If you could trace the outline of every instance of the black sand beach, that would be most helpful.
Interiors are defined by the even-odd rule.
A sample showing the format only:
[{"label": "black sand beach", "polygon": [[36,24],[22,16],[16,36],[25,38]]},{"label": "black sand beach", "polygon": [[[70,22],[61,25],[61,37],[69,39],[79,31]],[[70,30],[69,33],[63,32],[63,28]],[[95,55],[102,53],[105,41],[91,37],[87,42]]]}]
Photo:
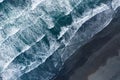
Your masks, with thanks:
[{"label": "black sand beach", "polygon": [[[117,12],[114,16],[114,18],[108,26],[103,30],[92,38],[91,41],[86,44],[78,49],[66,62],[64,66],[64,67],[59,74],[54,80],[89,80],[88,77],[98,71],[101,66],[105,66],[107,63],[108,59],[109,59],[115,56],[119,56],[118,55],[120,48],[120,8],[118,8]],[[109,80],[114,80],[115,79],[111,79]],[[111,76],[110,74],[109,76]],[[119,74],[118,76],[120,76]],[[106,79],[108,80],[110,79]]]}]

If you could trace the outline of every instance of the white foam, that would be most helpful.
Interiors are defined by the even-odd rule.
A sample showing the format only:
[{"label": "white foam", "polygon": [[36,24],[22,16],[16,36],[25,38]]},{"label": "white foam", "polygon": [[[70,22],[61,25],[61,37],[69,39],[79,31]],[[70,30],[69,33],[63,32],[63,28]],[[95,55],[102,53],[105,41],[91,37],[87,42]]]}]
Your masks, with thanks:
[{"label": "white foam", "polygon": [[112,7],[114,10],[117,9],[120,5],[120,0],[113,0],[112,3]]},{"label": "white foam", "polygon": [[65,27],[62,27],[61,30],[60,34],[58,38],[59,39],[66,33],[69,28]]},{"label": "white foam", "polygon": [[20,29],[18,28],[12,28],[10,32],[9,36],[11,36],[17,33]]},{"label": "white foam", "polygon": [[32,2],[32,6],[31,10],[33,10],[44,0],[31,0]]},{"label": "white foam", "polygon": [[[84,15],[84,18],[80,19],[82,18],[77,19],[76,22],[75,21],[72,25],[80,24],[78,25],[80,26],[76,26],[77,28],[73,35],[71,35],[71,40],[75,34],[82,24],[95,15],[107,9],[109,9],[109,7],[103,4],[101,5],[103,6],[96,8],[98,9],[93,10],[93,13],[90,17],[90,14]],[[53,44],[53,47],[51,47],[51,51],[47,51],[51,53],[44,58],[46,59],[43,59],[43,62],[45,62],[45,61],[49,56],[53,54],[53,52],[59,48],[59,45],[56,46],[56,44]],[[32,5],[33,6],[32,9],[36,8],[36,6],[41,2],[38,2],[43,0],[35,0],[37,1],[33,0],[34,1]],[[28,72],[32,70],[33,69],[34,69],[40,65],[41,63],[38,64],[36,60],[35,66],[31,68],[27,71],[25,72]],[[40,37],[37,41],[37,42],[40,41],[41,38]],[[31,47],[27,47],[24,51],[30,48]],[[66,32],[66,29],[63,29],[64,32]],[[63,32],[61,32],[61,35],[63,35]],[[20,76],[24,73],[20,74],[21,75],[17,74]],[[6,72],[9,73],[9,72],[10,71]],[[36,3],[38,4],[35,4]],[[68,41],[68,43],[69,43],[69,42]],[[10,60],[10,62],[11,62],[11,61]],[[36,63],[37,63],[37,64],[36,65]],[[30,65],[30,67],[31,67],[31,66]],[[12,75],[12,77],[13,77],[13,76]],[[7,80],[8,80],[8,79],[7,78]]]},{"label": "white foam", "polygon": [[[109,7],[105,4],[101,4],[101,5],[92,10],[86,11],[82,17],[76,18],[75,18],[73,23],[71,25],[72,27],[73,25],[76,30],[72,33],[74,35],[71,35],[69,42],[65,42],[67,41],[63,42],[66,46],[70,44],[70,40],[74,37],[75,34],[79,29],[82,25],[83,24],[88,20],[97,14],[109,9]],[[68,31],[69,33],[69,30]]]},{"label": "white foam", "polygon": [[5,0],[0,0],[0,4],[1,3]]},{"label": "white foam", "polygon": [[[30,62],[30,65],[24,66],[26,65],[21,65],[17,64],[19,65],[14,64],[10,64],[12,65],[10,66],[6,69],[5,70],[2,74],[3,80],[15,80],[19,77],[25,73],[27,73],[36,68],[41,64],[45,62],[47,58],[53,54],[60,46],[59,44],[54,43],[51,45],[51,49],[49,51],[48,49],[49,55],[42,56],[45,58],[42,58],[42,62],[38,61],[40,60],[33,61],[35,62]],[[25,72],[21,72],[22,69],[26,71]],[[8,75],[8,77],[4,77],[7,76]],[[17,77],[16,75],[17,73]],[[11,74],[11,72],[12,72],[12,73]]]},{"label": "white foam", "polygon": [[[73,25],[74,25],[79,24],[79,26],[77,25],[77,30],[76,28],[75,34],[74,32],[72,36],[71,34],[72,37],[70,38],[71,40],[80,27],[80,25],[81,25],[89,19],[95,15],[99,13],[104,11],[105,10],[109,9],[109,7],[107,5],[103,4],[101,6],[93,10],[93,15],[92,13],[91,17],[89,11],[88,14],[84,15],[84,18],[81,19],[80,17],[77,21],[78,22],[73,22],[72,26]],[[33,64],[32,65],[28,67],[27,71],[24,73],[27,73],[36,68],[41,64],[46,61],[46,59],[56,51],[60,46],[53,43],[52,47],[51,48],[48,52],[50,52],[49,55],[45,56],[45,58],[41,60],[44,60],[40,63],[37,61],[35,61],[34,65],[36,66],[32,66]],[[63,27],[61,32],[60,33],[59,39],[62,35],[64,35],[65,34],[68,29],[69,28],[65,28]],[[69,45],[69,41],[68,44],[66,45]],[[99,11],[98,12],[98,10],[99,10]],[[82,23],[81,24],[81,22],[82,22]]]},{"label": "white foam", "polygon": [[68,0],[58,0],[58,1],[60,5],[61,8],[62,6],[63,10],[64,8],[66,12],[65,15],[69,14],[73,9],[74,8],[70,5],[70,1]]},{"label": "white foam", "polygon": [[[24,46],[23,50],[20,53],[16,53],[14,56],[13,55],[11,60],[7,61],[7,63],[4,65],[4,67],[2,71],[4,71],[10,65],[15,58],[18,57],[21,54],[28,50],[37,43],[36,42],[39,42],[45,35],[42,36],[38,38],[36,42],[33,43],[31,45],[26,45],[26,46]],[[38,41],[39,40],[39,41]]]}]

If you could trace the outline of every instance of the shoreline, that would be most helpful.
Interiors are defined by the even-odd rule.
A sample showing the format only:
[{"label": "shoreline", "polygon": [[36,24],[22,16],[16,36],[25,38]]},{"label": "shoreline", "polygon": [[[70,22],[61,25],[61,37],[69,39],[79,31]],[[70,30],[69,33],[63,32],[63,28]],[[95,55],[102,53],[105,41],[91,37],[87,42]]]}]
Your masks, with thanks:
[{"label": "shoreline", "polygon": [[[74,79],[78,77],[80,78],[80,80],[88,80],[84,78],[86,78],[91,74],[96,71],[99,67],[99,66],[104,65],[105,65],[105,63],[108,58],[118,55],[119,54],[115,54],[114,56],[113,52],[111,52],[111,55],[110,55],[106,53],[106,56],[95,57],[95,61],[98,57],[98,61],[94,62],[94,67],[96,67],[96,70],[91,68],[91,69],[89,68],[87,69],[87,65],[85,71],[83,70],[87,64],[88,63],[89,63],[88,59],[93,58],[94,54],[100,53],[100,49],[102,52],[102,54],[105,54],[106,51],[109,51],[113,49],[113,51],[117,49],[118,48],[120,47],[116,45],[118,44],[112,42],[116,42],[117,38],[115,39],[114,39],[117,34],[119,35],[120,27],[119,28],[120,24],[120,17],[119,12],[120,14],[120,7],[119,9],[118,7],[119,11],[117,14],[116,13],[113,19],[109,25],[104,29],[92,38],[91,41],[86,44],[78,49],[65,63],[64,67],[60,72],[56,78],[53,80],[77,80],[79,79]],[[116,47],[112,48],[113,47],[106,48],[106,46],[110,46],[111,44],[112,43],[113,43],[112,45]],[[100,63],[102,64],[98,64],[98,65],[97,67],[95,63],[99,62],[99,60],[101,61]],[[103,61],[101,59],[104,58]],[[104,47],[104,49],[101,48]],[[97,48],[96,46],[97,44]],[[86,71],[87,70],[87,74]],[[78,71],[79,70],[81,71]]]}]

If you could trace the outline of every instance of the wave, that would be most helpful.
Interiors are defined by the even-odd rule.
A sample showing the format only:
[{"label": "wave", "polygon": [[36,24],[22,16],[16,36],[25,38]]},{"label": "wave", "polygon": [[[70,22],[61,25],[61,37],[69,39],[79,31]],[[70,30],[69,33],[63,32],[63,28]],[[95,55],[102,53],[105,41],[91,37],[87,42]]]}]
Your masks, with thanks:
[{"label": "wave", "polygon": [[[26,73],[28,73],[39,67],[41,65],[45,63],[47,59],[51,56],[57,51],[60,51],[56,54],[59,54],[62,58],[62,65],[69,58],[69,56],[73,54],[75,50],[83,44],[82,42],[86,42],[96,34],[106,27],[106,25],[108,25],[112,19],[112,14],[114,14],[114,10],[119,6],[119,4],[115,5],[116,1],[112,1],[111,6],[112,4],[112,8],[106,4],[106,2],[98,0],[99,1],[90,1],[84,0],[86,1],[79,0],[76,2],[73,0],[69,0],[64,1],[64,0],[59,1],[55,0],[55,1],[52,0],[48,2],[47,0],[36,0],[38,1],[33,0],[31,1],[30,2],[30,6],[27,7],[23,6],[23,8],[18,8],[19,6],[20,5],[14,6],[10,4],[9,3],[10,9],[15,8],[15,10],[12,10],[16,17],[13,18],[14,15],[9,13],[9,18],[2,20],[3,22],[1,26],[3,26],[1,30],[0,38],[1,38],[0,44],[1,56],[0,54],[1,59],[0,63],[2,64],[0,65],[1,71],[1,75],[3,78],[3,80],[15,80]],[[96,24],[93,24],[94,22],[89,23],[89,22],[86,22],[95,16],[98,15]],[[89,25],[85,32],[80,32],[80,29],[82,29],[85,22],[90,24]],[[15,12],[19,10],[23,11],[24,12],[17,13]],[[69,47],[74,44],[74,47]],[[59,69],[63,66],[61,65],[60,67],[59,65]],[[90,3],[94,3],[91,6]],[[41,39],[41,36],[45,36],[43,37]],[[60,48],[64,45],[64,47]],[[21,2],[18,3],[22,4]],[[9,74],[9,77],[5,77],[8,76]],[[108,15],[105,14],[110,14]],[[103,24],[100,23],[105,23]]]}]

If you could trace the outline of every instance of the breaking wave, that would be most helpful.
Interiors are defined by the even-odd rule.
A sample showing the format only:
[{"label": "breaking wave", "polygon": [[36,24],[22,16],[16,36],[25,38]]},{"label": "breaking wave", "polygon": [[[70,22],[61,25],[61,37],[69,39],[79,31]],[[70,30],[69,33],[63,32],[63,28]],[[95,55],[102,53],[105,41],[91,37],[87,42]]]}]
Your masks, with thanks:
[{"label": "breaking wave", "polygon": [[[0,70],[1,76],[3,80],[14,80],[19,79],[26,80],[30,80],[29,78],[33,79],[31,80],[36,80],[35,78],[37,78],[43,80],[48,80],[52,78],[53,76],[57,74],[66,60],[76,51],[76,49],[83,45],[96,34],[106,27],[110,22],[116,9],[120,6],[120,0],[95,0],[42,0],[3,0],[5,1],[0,0],[0,33]],[[35,76],[30,77],[34,72]],[[37,76],[36,77],[37,74],[38,73],[41,75]]]}]

